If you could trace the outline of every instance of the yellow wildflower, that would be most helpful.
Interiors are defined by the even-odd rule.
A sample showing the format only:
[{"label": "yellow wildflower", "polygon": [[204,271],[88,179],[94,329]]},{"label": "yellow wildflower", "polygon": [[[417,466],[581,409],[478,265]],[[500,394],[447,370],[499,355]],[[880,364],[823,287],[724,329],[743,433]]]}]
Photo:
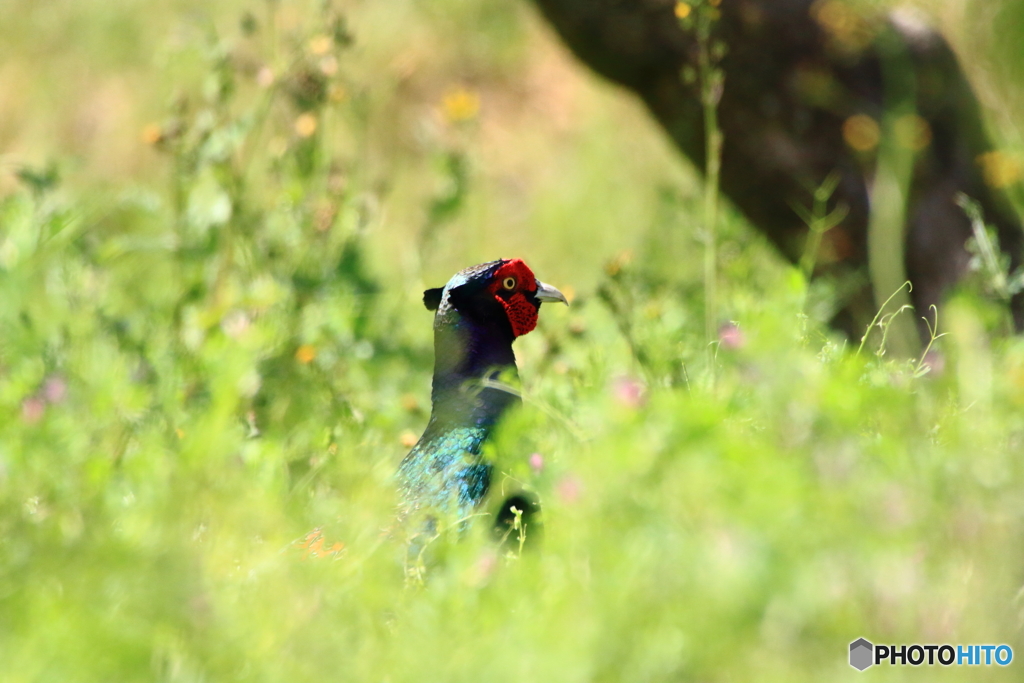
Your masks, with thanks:
[{"label": "yellow wildflower", "polygon": [[299,347],[295,353],[295,357],[297,361],[303,364],[308,364],[314,360],[316,356],[316,350],[312,345],[304,344]]},{"label": "yellow wildflower", "polygon": [[985,183],[989,186],[995,188],[1005,188],[1019,181],[1024,174],[1020,161],[1004,152],[996,150],[979,155],[976,160],[982,168]]},{"label": "yellow wildflower", "polygon": [[480,98],[478,94],[465,88],[456,88],[447,92],[442,101],[442,110],[445,118],[450,122],[456,122],[472,120],[478,116],[480,108]]},{"label": "yellow wildflower", "polygon": [[330,36],[324,35],[317,35],[310,39],[308,46],[310,53],[320,56],[325,55],[331,48],[333,42]]},{"label": "yellow wildflower", "polygon": [[314,114],[306,112],[300,115],[295,122],[295,130],[298,135],[305,138],[312,136],[316,131],[318,124],[317,118]]},{"label": "yellow wildflower", "polygon": [[899,145],[914,151],[919,151],[930,145],[932,138],[932,134],[930,126],[926,120],[915,114],[909,114],[901,117],[894,122],[894,131],[896,140]]},{"label": "yellow wildflower", "polygon": [[857,114],[850,117],[844,122],[842,130],[844,141],[853,149],[860,152],[866,152],[875,148],[880,140],[880,129],[878,123],[869,116],[862,114]]},{"label": "yellow wildflower", "polygon": [[161,126],[155,123],[150,123],[143,128],[141,135],[143,141],[147,144],[154,145],[160,142],[163,137],[163,132]]}]

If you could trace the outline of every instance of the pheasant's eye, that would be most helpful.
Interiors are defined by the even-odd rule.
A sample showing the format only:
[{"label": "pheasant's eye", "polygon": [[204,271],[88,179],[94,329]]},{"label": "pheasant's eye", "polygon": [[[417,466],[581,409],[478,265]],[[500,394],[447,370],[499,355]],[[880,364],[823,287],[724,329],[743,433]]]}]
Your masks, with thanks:
[{"label": "pheasant's eye", "polygon": [[516,278],[512,277],[508,277],[503,280],[503,287],[507,290],[511,290],[515,289],[517,283]]}]

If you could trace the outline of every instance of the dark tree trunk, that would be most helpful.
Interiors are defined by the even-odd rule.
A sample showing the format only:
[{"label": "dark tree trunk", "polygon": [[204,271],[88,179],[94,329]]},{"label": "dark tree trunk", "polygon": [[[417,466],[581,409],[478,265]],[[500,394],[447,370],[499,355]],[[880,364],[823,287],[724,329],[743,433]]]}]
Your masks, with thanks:
[{"label": "dark tree trunk", "polygon": [[[811,192],[833,171],[842,177],[830,206],[845,205],[850,213],[825,236],[815,273],[855,283],[834,324],[858,335],[877,308],[867,272],[870,190],[878,149],[857,152],[846,143],[842,128],[851,116],[863,113],[879,123],[886,112],[885,91],[892,92],[889,68],[897,70],[899,79],[909,83],[917,114],[927,122],[931,142],[915,154],[906,210],[904,251],[905,273],[913,284],[912,301],[922,316],[965,273],[969,259],[965,244],[971,234],[970,223],[954,199],[961,191],[980,203],[986,220],[996,227],[1002,249],[1009,254],[1013,269],[1021,264],[1021,222],[1001,193],[985,184],[978,156],[990,150],[982,127],[979,106],[950,47],[941,36],[919,24],[895,17],[870,22],[836,1],[815,4],[810,0],[723,0],[714,36],[728,47],[720,65],[726,78],[718,113],[723,136],[721,187],[729,199],[794,263],[800,259],[808,230],[791,205],[810,206]],[[697,67],[696,33],[681,29],[673,0],[534,0],[573,53],[594,70],[637,94],[683,153],[700,169],[704,168],[705,145],[699,84],[685,84],[680,70]],[[1024,325],[1024,298],[1015,296],[1012,306],[1016,327]]]}]

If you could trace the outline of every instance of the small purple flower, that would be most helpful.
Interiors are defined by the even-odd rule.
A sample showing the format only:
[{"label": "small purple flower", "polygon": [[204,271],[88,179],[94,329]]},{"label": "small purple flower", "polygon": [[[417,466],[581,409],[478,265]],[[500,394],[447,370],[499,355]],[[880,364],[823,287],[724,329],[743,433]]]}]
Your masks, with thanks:
[{"label": "small purple flower", "polygon": [[46,404],[44,400],[37,396],[33,396],[24,400],[22,404],[22,417],[25,422],[31,424],[39,422],[45,414]]},{"label": "small purple flower", "polygon": [[488,580],[498,567],[498,558],[496,554],[493,550],[488,550],[481,555],[477,560],[475,567],[479,582],[483,583]]},{"label": "small purple flower", "polygon": [[556,492],[559,498],[564,502],[570,504],[574,503],[580,498],[583,488],[582,484],[576,477],[569,475],[561,480],[556,487]]},{"label": "small purple flower", "polygon": [[635,409],[642,406],[644,402],[644,386],[640,381],[634,378],[626,376],[622,376],[615,379],[612,386],[613,394],[617,402],[624,406]]},{"label": "small purple flower", "polygon": [[67,392],[67,384],[59,375],[53,375],[46,380],[43,386],[42,394],[50,404],[59,404],[65,399]]},{"label": "small purple flower", "polygon": [[718,333],[720,346],[725,349],[730,350],[735,350],[743,347],[746,342],[745,337],[737,324],[730,322],[720,326]]}]

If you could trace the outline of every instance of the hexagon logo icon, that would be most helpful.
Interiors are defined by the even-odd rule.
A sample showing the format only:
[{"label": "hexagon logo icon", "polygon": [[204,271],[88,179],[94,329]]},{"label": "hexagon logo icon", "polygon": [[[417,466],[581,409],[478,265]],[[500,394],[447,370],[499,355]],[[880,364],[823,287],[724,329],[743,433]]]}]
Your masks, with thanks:
[{"label": "hexagon logo icon", "polygon": [[854,668],[862,672],[873,665],[873,644],[862,637],[850,643],[849,648],[849,664]]}]

